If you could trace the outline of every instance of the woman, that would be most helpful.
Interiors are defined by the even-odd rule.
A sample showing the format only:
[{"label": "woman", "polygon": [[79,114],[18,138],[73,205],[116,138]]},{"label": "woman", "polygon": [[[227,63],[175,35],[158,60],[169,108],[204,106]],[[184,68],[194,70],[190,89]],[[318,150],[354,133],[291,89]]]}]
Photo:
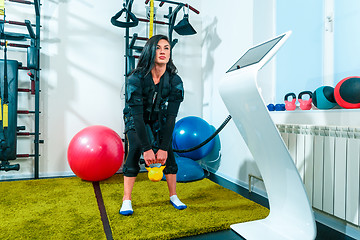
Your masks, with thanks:
[{"label": "woman", "polygon": [[[120,214],[125,215],[131,215],[133,212],[131,201],[131,195],[136,178],[140,169],[139,164],[139,160],[142,153],[146,164],[147,165],[158,163],[166,166],[164,170],[168,186],[171,204],[176,208],[180,210],[188,207],[180,201],[176,193],[176,180],[177,166],[172,148],[171,140],[176,118],[180,104],[183,100],[183,86],[181,78],[177,74],[177,70],[171,59],[171,47],[168,38],[163,35],[155,35],[147,41],[141,54],[138,64],[136,68],[128,79],[125,96],[126,100],[124,111],[125,131],[129,144],[129,148],[127,157],[123,166],[124,180],[124,193],[122,206],[120,210]],[[155,145],[155,149],[151,148]]]}]

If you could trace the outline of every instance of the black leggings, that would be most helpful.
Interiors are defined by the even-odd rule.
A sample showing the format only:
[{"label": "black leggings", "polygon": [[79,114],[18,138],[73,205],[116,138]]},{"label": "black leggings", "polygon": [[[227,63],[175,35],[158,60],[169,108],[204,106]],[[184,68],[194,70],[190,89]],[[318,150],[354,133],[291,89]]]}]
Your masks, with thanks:
[{"label": "black leggings", "polygon": [[[131,129],[126,133],[129,147],[127,156],[125,160],[125,162],[123,166],[123,170],[124,176],[129,177],[136,177],[140,170],[140,168],[139,163],[142,152],[141,142],[136,133],[135,130]],[[164,174],[176,174],[178,170],[178,167],[175,160],[174,153],[172,149],[172,144],[169,144],[168,155],[168,157],[166,161],[166,166],[164,170]]]}]

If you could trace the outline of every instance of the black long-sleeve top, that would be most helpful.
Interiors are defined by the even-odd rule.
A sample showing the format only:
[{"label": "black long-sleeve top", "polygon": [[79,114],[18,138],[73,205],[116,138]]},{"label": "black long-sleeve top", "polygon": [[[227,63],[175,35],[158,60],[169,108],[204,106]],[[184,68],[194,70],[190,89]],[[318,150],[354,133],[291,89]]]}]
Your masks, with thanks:
[{"label": "black long-sleeve top", "polygon": [[[161,125],[160,135],[160,139],[162,139],[159,146],[160,149],[167,151],[170,144],[175,123],[176,116],[177,116],[180,104],[183,100],[183,92],[184,94],[182,79],[176,74],[173,75],[166,71],[160,80],[161,87],[154,84],[151,74],[148,74],[145,78],[138,74],[131,75],[128,79],[126,93],[126,104],[130,111],[133,121],[135,130],[140,140],[141,140],[143,152],[151,149],[152,147],[147,136],[145,125],[153,116],[149,113],[149,109],[153,109],[156,102],[156,98],[160,96],[161,98],[160,103],[167,105],[166,114],[165,112],[166,119],[165,124]],[[162,90],[160,95],[155,94],[157,88]]]}]

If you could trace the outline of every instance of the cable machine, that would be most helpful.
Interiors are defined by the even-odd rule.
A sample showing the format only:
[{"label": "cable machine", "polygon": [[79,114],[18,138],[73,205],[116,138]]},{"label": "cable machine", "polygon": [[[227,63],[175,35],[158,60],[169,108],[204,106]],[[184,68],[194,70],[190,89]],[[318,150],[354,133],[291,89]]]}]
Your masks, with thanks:
[{"label": "cable machine", "polygon": [[[145,0],[145,5],[150,4],[150,13],[149,19],[136,17],[132,12],[132,7],[134,0],[125,0],[127,1],[123,4],[123,8],[111,18],[111,23],[115,26],[125,28],[125,78],[127,81],[127,78],[135,67],[135,59],[140,56],[134,55],[134,51],[141,52],[143,47],[135,46],[136,40],[142,41],[146,41],[149,39],[146,37],[140,37],[136,32],[130,37],[130,28],[138,26],[139,22],[144,22],[150,24],[150,31],[149,37],[151,37],[152,29],[153,24],[166,25],[168,26],[168,36],[172,49],[178,41],[178,39],[173,39],[173,33],[174,29],[179,35],[189,35],[196,34],[196,32],[192,27],[188,21],[188,14],[184,14],[184,19],[182,20],[175,26],[175,23],[178,12],[183,8],[194,12],[199,15],[199,11],[187,4],[180,2],[171,1],[165,0]],[[168,14],[163,17],[168,21],[162,21],[154,20],[153,16],[153,7],[154,1],[160,2],[158,7],[162,7],[165,3],[170,4]],[[123,12],[125,15],[125,21],[117,20],[122,16]],[[176,6],[174,11],[172,5]]]},{"label": "cable machine", "polygon": [[[20,170],[20,164],[10,164],[9,160],[14,160],[18,158],[34,158],[34,179],[39,178],[39,144],[43,142],[40,138],[39,122],[40,108],[39,110],[40,96],[40,28],[40,0],[29,1],[23,0],[7,0],[10,2],[33,6],[35,11],[35,25],[28,20],[21,22],[9,20],[6,19],[4,0],[0,1],[0,15],[3,15],[3,20],[0,20],[0,45],[4,47],[4,59],[0,60],[0,76],[1,80],[0,84],[1,102],[0,120],[1,124],[0,137],[0,171]],[[17,154],[16,147],[17,136],[34,136],[34,153],[22,154]],[[35,110],[17,110],[17,100],[19,92],[27,92],[34,95]],[[21,62],[7,59],[7,47],[22,48],[27,48],[27,63],[24,67]],[[34,132],[24,132],[26,126],[17,126],[17,116],[20,114],[34,114]],[[30,88],[18,88],[18,70],[29,70],[28,75],[30,79]],[[28,34],[23,34],[5,31],[5,25],[14,25],[26,27]],[[26,41],[31,44],[8,43],[8,40],[17,41]]]}]

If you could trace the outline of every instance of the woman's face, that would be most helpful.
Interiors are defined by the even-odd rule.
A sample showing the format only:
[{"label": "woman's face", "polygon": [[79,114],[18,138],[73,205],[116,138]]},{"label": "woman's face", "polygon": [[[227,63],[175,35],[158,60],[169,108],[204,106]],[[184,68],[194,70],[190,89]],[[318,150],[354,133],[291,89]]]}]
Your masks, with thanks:
[{"label": "woman's face", "polygon": [[169,62],[170,56],[170,46],[169,42],[164,39],[160,39],[158,43],[156,49],[155,65],[156,64],[166,64]]}]

